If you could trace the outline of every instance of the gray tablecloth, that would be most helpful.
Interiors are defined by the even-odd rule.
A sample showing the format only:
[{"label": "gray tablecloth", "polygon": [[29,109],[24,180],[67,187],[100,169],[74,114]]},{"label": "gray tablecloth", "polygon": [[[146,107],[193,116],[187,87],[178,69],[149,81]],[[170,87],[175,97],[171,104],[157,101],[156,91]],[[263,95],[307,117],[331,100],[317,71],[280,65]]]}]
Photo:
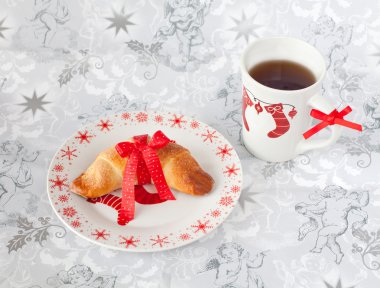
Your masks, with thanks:
[{"label": "gray tablecloth", "polygon": [[[379,4],[375,1],[348,1],[291,0],[281,1],[188,0],[146,1],[2,0],[0,7],[0,287],[276,287],[354,287],[372,288],[380,286],[380,197],[379,178],[380,156],[380,126],[379,65],[380,61],[379,18]],[[219,130],[237,149],[244,168],[244,187],[239,203],[225,223],[201,240],[185,247],[165,252],[139,254],[114,251],[91,244],[68,231],[55,215],[48,201],[46,190],[46,174],[50,160],[60,144],[83,124],[120,111],[145,109],[172,111],[193,116]],[[345,128],[343,137],[330,148],[309,153],[285,163],[267,163],[253,158],[241,144],[241,87],[239,69],[239,55],[247,43],[257,38],[275,35],[288,35],[305,40],[319,49],[325,57],[328,69],[324,85],[324,95],[332,99],[337,107],[344,108],[347,103],[355,110],[347,118],[364,125],[363,134]]]}]

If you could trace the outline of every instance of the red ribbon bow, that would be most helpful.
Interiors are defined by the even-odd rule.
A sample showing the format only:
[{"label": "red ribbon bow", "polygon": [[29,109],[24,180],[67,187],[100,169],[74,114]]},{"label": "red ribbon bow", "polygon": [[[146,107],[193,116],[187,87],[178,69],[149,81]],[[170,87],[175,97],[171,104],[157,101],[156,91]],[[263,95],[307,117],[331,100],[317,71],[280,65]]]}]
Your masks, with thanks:
[{"label": "red ribbon bow", "polygon": [[[172,141],[161,131],[156,131],[152,137],[151,141],[148,144],[148,135],[133,136],[134,143],[130,142],[121,142],[114,147],[121,157],[129,157],[124,170],[122,186],[122,193],[121,210],[119,213],[119,219],[118,221],[120,225],[125,225],[134,218],[135,205],[135,180],[137,175],[137,177],[136,193],[140,193],[146,190],[141,185],[151,183],[151,178],[159,194],[152,194],[157,196],[160,199],[155,199],[155,203],[162,202],[168,200],[175,200],[175,198],[166,182],[159,159],[155,150],[163,147]],[[137,194],[136,198],[141,198]],[[147,205],[152,203],[143,203]]]},{"label": "red ribbon bow", "polygon": [[312,109],[310,114],[312,117],[322,121],[318,124],[307,131],[303,134],[304,138],[307,139],[316,133],[330,125],[334,125],[336,124],[344,126],[355,130],[362,131],[362,126],[359,124],[348,121],[343,119],[343,117],[350,113],[352,110],[350,106],[348,106],[339,112],[335,109],[330,113],[326,114],[318,110],[314,109]]}]

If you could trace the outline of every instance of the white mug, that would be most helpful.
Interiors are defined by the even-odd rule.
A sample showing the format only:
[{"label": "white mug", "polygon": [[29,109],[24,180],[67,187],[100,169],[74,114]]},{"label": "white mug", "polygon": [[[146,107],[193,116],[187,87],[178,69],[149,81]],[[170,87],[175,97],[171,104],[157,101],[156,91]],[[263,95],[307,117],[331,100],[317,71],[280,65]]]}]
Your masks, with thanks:
[{"label": "white mug", "polygon": [[[242,133],[244,144],[253,155],[260,159],[273,162],[287,161],[309,150],[328,146],[336,142],[340,136],[342,127],[338,125],[330,126],[331,134],[328,138],[321,139],[316,135],[307,140],[303,139],[303,133],[307,131],[311,126],[312,119],[310,113],[312,108],[317,109],[327,114],[335,109],[328,99],[322,97],[322,83],[326,70],[324,58],[314,47],[303,41],[294,38],[280,37],[278,38],[264,38],[257,40],[246,47],[241,58],[241,67],[243,90],[243,124]],[[295,90],[278,90],[260,84],[249,75],[249,69],[262,62],[270,60],[286,60],[298,63],[308,68],[314,75],[316,79],[315,83],[303,89]]]}]

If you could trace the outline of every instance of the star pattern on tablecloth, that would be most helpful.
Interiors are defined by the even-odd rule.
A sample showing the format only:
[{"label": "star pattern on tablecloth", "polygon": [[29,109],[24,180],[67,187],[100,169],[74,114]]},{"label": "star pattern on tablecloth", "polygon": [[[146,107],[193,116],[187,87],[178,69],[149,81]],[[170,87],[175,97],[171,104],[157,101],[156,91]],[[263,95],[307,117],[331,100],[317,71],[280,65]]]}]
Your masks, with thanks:
[{"label": "star pattern on tablecloth", "polygon": [[252,17],[247,19],[246,15],[243,10],[241,19],[238,19],[231,17],[233,21],[237,24],[233,27],[228,30],[230,30],[236,32],[236,35],[235,40],[237,40],[241,38],[242,37],[248,42],[251,36],[258,38],[259,36],[256,32],[256,30],[262,27],[262,25],[255,24],[255,16]]},{"label": "star pattern on tablecloth", "polygon": [[108,29],[115,28],[115,36],[117,36],[120,30],[124,30],[128,35],[128,26],[135,25],[135,23],[129,21],[129,20],[133,15],[133,13],[127,14],[125,12],[125,7],[123,7],[120,12],[115,12],[117,11],[113,10],[113,17],[110,17],[104,18],[112,23],[106,28]]},{"label": "star pattern on tablecloth", "polygon": [[30,97],[28,97],[24,95],[21,96],[27,101],[23,103],[19,103],[18,105],[23,106],[25,106],[24,110],[21,112],[32,111],[33,117],[34,117],[37,111],[37,110],[46,111],[44,107],[44,105],[51,103],[52,102],[46,101],[44,101],[45,96],[46,98],[47,93],[44,94],[40,96],[39,97],[34,89],[33,95]]},{"label": "star pattern on tablecloth", "polygon": [[0,37],[4,39],[6,38],[4,36],[2,32],[3,31],[11,29],[9,27],[5,27],[3,26],[5,19],[5,18],[1,20],[0,23]]},{"label": "star pattern on tablecloth", "polygon": [[255,204],[253,203],[257,203],[258,202],[254,199],[257,194],[259,194],[258,192],[244,191],[243,191],[240,196],[238,200],[239,203],[242,209],[245,210],[245,204],[250,203]]},{"label": "star pattern on tablecloth", "polygon": [[335,285],[337,286],[333,286],[328,283],[325,281],[324,282],[327,288],[355,288],[355,286],[345,287],[343,287],[340,279],[339,279],[337,284]]}]

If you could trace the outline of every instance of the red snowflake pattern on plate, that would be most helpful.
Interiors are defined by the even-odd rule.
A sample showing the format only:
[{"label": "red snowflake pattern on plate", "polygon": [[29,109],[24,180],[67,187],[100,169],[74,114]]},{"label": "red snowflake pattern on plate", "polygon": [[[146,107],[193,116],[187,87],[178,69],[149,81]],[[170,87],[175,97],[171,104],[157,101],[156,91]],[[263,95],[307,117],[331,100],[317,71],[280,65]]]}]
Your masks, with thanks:
[{"label": "red snowflake pattern on plate", "polygon": [[129,114],[131,113],[125,112],[123,114],[122,112],[121,118],[125,120],[126,120],[130,119],[131,115]]},{"label": "red snowflake pattern on plate", "polygon": [[150,240],[153,241],[152,246],[154,246],[158,244],[161,248],[162,247],[166,244],[170,243],[170,241],[167,241],[168,237],[169,236],[166,236],[162,238],[158,235],[157,235],[156,239],[151,238]]},{"label": "red snowflake pattern on plate", "polygon": [[81,227],[81,222],[77,220],[75,220],[71,222],[71,226],[75,228],[77,228]]},{"label": "red snowflake pattern on plate", "polygon": [[91,235],[95,236],[97,241],[98,240],[101,238],[105,240],[109,239],[107,237],[111,235],[105,231],[107,230],[103,229],[101,230],[95,229],[95,230]]},{"label": "red snowflake pattern on plate", "polygon": [[69,196],[67,195],[60,195],[58,198],[58,199],[61,203],[65,203],[69,200]]},{"label": "red snowflake pattern on plate", "polygon": [[100,131],[104,131],[105,130],[110,131],[110,127],[114,126],[113,125],[110,121],[111,120],[105,120],[107,121],[101,120],[100,119],[100,123],[96,125],[96,126],[100,128]]},{"label": "red snowflake pattern on plate", "polygon": [[59,179],[61,178],[57,175],[56,174],[56,179],[50,179],[48,180],[54,184],[50,187],[53,188],[53,189],[57,187],[59,188],[59,191],[62,191],[62,187],[70,187],[65,183],[67,180],[67,178]]},{"label": "red snowflake pattern on plate", "polygon": [[213,143],[213,139],[215,138],[215,139],[219,137],[214,135],[216,132],[217,131],[210,132],[207,128],[207,133],[205,134],[200,135],[203,137],[204,137],[203,142],[206,142],[208,140],[211,142],[209,143]]},{"label": "red snowflake pattern on plate", "polygon": [[[178,247],[198,239],[205,235],[222,223],[235,205],[241,190],[241,167],[235,151],[231,145],[211,127],[194,119],[182,115],[171,113],[151,113],[143,111],[121,113],[113,117],[109,116],[89,125],[85,129],[80,130],[81,134],[77,131],[58,151],[52,163],[48,179],[48,193],[53,207],[69,227],[73,228],[85,238],[106,243],[111,247],[125,250],[152,251],[159,251]],[[219,166],[216,181],[221,184],[218,198],[209,203],[208,210],[202,214],[197,213],[188,225],[177,225],[171,229],[161,228],[156,231],[140,231],[139,227],[132,235],[124,235],[123,230],[119,231],[116,224],[105,229],[99,227],[99,223],[88,215],[81,205],[77,202],[79,198],[67,193],[69,181],[77,177],[76,173],[77,165],[82,166],[83,157],[87,155],[84,151],[92,148],[96,141],[91,141],[108,130],[105,126],[102,133],[102,123],[114,125],[109,130],[116,133],[130,123],[126,120],[131,121],[131,130],[135,132],[148,127],[152,130],[162,130],[175,140],[182,135],[180,129],[188,129],[186,133],[201,143],[211,159]],[[97,212],[103,213],[102,208],[103,204],[97,204]],[[221,161],[229,161],[220,167]],[[82,137],[82,142],[89,145],[79,145]],[[95,138],[87,138],[87,142],[84,136],[92,136]],[[111,237],[111,235],[119,235],[119,237]]]},{"label": "red snowflake pattern on plate", "polygon": [[142,122],[147,122],[148,118],[148,114],[144,112],[139,112],[135,117],[137,121],[141,123]]},{"label": "red snowflake pattern on plate", "polygon": [[222,197],[219,202],[220,205],[227,206],[231,205],[233,202],[233,200],[231,196],[224,196],[226,197]]},{"label": "red snowflake pattern on plate", "polygon": [[227,144],[225,144],[223,148],[222,146],[217,147],[218,151],[216,154],[217,155],[219,155],[223,161],[225,158],[225,157],[233,155],[230,152],[234,149],[230,147],[229,148]]},{"label": "red snowflake pattern on plate", "polygon": [[61,164],[56,164],[55,166],[54,164],[53,171],[58,172],[62,172],[64,170],[64,166]]},{"label": "red snowflake pattern on plate", "polygon": [[193,120],[192,122],[191,120],[190,126],[192,129],[196,129],[199,128],[200,125],[198,121]]},{"label": "red snowflake pattern on plate", "polygon": [[70,206],[68,207],[63,208],[63,215],[70,218],[76,215],[77,213],[76,209]]},{"label": "red snowflake pattern on plate", "polygon": [[163,117],[160,115],[156,115],[154,119],[155,122],[158,123],[162,123],[163,121]]},{"label": "red snowflake pattern on plate", "polygon": [[182,124],[186,124],[184,123],[188,122],[182,119],[184,116],[182,115],[178,117],[176,114],[174,114],[172,119],[169,119],[169,122],[172,122],[171,127],[173,127],[177,126],[178,128],[182,128]]},{"label": "red snowflake pattern on plate", "polygon": [[205,234],[207,229],[211,229],[213,227],[208,225],[208,224],[210,221],[208,220],[203,223],[199,220],[196,221],[199,222],[195,225],[192,225],[190,226],[197,229],[193,232],[196,233],[200,231],[204,232]]},{"label": "red snowflake pattern on plate", "polygon": [[190,234],[186,233],[184,233],[179,236],[180,240],[185,241],[190,239],[191,238]]},{"label": "red snowflake pattern on plate", "polygon": [[120,238],[124,241],[119,242],[119,244],[121,244],[125,245],[125,248],[129,248],[129,246],[137,247],[138,246],[134,243],[137,243],[141,241],[137,239],[134,239],[134,236],[129,237],[131,238],[125,238],[127,237],[120,236]]},{"label": "red snowflake pattern on plate", "polygon": [[80,141],[79,144],[83,144],[84,142],[89,143],[90,143],[90,138],[94,137],[93,135],[89,135],[87,130],[86,129],[83,133],[79,131],[78,132],[78,136],[75,137],[75,139],[78,139]]},{"label": "red snowflake pattern on plate", "polygon": [[240,192],[240,187],[238,185],[235,185],[231,186],[231,191],[232,193],[236,193]]},{"label": "red snowflake pattern on plate", "polygon": [[210,215],[215,218],[219,217],[221,214],[220,210],[216,209],[216,210],[211,211]]},{"label": "red snowflake pattern on plate", "polygon": [[67,150],[65,150],[61,149],[62,154],[61,157],[61,158],[66,157],[69,159],[67,160],[72,160],[71,156],[72,157],[77,157],[77,155],[73,153],[77,151],[77,149],[70,150],[70,148],[71,147],[67,146]]},{"label": "red snowflake pattern on plate", "polygon": [[234,163],[233,165],[229,167],[230,166],[226,166],[226,170],[222,173],[227,174],[228,177],[231,177],[233,175],[237,175],[237,171],[241,169],[239,167],[238,169]]}]

